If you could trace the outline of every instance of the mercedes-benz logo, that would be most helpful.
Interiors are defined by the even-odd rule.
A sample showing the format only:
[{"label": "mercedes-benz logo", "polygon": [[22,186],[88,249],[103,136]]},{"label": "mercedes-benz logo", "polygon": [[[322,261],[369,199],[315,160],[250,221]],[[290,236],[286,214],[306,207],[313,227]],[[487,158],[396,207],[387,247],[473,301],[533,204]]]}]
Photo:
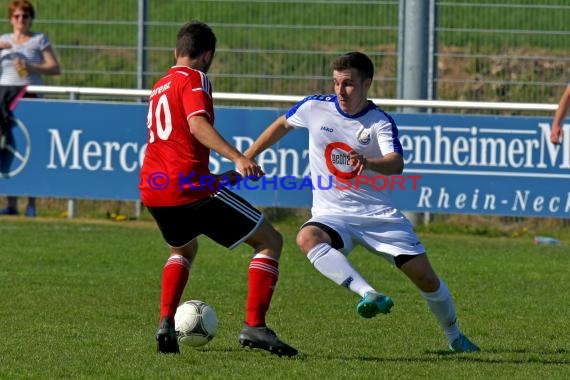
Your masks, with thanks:
[{"label": "mercedes-benz logo", "polygon": [[5,134],[0,136],[0,178],[7,178],[14,177],[22,171],[29,160],[31,151],[31,141],[29,133],[25,125],[18,119],[13,119],[13,123],[12,125]]}]

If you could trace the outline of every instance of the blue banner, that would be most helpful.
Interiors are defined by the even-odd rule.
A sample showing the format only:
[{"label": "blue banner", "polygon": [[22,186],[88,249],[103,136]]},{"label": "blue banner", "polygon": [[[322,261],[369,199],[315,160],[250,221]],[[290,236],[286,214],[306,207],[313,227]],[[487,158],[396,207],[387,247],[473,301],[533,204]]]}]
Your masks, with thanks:
[{"label": "blue banner", "polygon": [[[567,218],[570,214],[570,139],[565,139],[562,146],[554,146],[549,141],[551,118],[430,114],[395,114],[393,116],[398,125],[405,154],[406,168],[402,177],[392,183],[394,199],[401,209],[416,212],[558,217]],[[24,196],[97,199],[137,200],[140,165],[144,156],[147,136],[146,119],[147,108],[145,103],[113,103],[23,99],[15,111],[16,123],[7,137],[0,142],[0,193]],[[257,158],[267,175],[263,181],[243,183],[236,191],[258,206],[311,207],[310,183],[306,181],[309,175],[306,130],[292,132]],[[258,135],[285,110],[266,108],[217,107],[216,112],[216,127],[224,137],[241,151],[245,151]],[[210,162],[213,173],[220,173],[234,168],[232,163],[214,153]],[[570,124],[564,126],[565,136],[570,136]]]}]

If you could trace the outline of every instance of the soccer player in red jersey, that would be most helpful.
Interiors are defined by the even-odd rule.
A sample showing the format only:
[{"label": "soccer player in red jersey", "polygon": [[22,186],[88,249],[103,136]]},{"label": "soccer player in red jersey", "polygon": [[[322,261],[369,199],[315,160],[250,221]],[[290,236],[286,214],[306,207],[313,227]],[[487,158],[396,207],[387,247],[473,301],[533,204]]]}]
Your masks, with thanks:
[{"label": "soccer player in red jersey", "polygon": [[242,346],[263,349],[281,356],[295,356],[298,350],[280,340],[266,324],[265,319],[278,277],[278,263],[283,244],[282,237],[264,217],[262,213],[245,200],[222,186],[213,185],[205,179],[215,179],[208,168],[210,149],[235,163],[237,172],[226,173],[225,178],[234,181],[240,176],[259,177],[265,174],[254,160],[247,158],[221,136],[214,128],[214,112],[211,83],[206,75],[214,57],[216,38],[210,27],[202,22],[193,21],[182,26],[178,33],[175,54],[176,63],[154,86],[150,95],[147,119],[148,143],[140,175],[139,187],[142,201],[156,221],[164,239],[170,247],[170,255],[163,269],[159,325],[156,335],[158,353],[179,353],[174,323],[174,315],[188,279],[190,267],[197,254],[197,236],[204,235],[226,247],[232,248],[243,242],[253,247],[255,252],[248,269],[248,290],[245,322],[238,339]]}]

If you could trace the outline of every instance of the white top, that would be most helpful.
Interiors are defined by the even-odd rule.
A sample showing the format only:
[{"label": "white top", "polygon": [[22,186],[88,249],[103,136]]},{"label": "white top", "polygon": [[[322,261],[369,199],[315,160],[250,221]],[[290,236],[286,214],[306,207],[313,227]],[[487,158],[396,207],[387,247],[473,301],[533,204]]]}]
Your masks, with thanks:
[{"label": "white top", "polygon": [[35,32],[29,40],[22,44],[15,44],[12,38],[13,33],[8,33],[0,36],[0,42],[6,42],[13,46],[8,49],[0,49],[0,64],[1,70],[0,81],[0,85],[42,85],[41,74],[33,72],[24,77],[20,77],[15,70],[13,60],[16,58],[20,58],[29,62],[39,64],[43,62],[43,50],[50,46],[50,42],[44,34]]},{"label": "white top", "polygon": [[[393,205],[389,185],[383,190],[377,190],[383,186],[384,181],[381,177],[388,179],[390,178],[369,170],[362,171],[361,176],[372,178],[379,175],[374,187],[370,184],[360,184],[356,190],[356,178],[349,179],[356,174],[348,161],[349,153],[352,149],[367,158],[377,158],[393,152],[403,155],[402,147],[398,138],[398,130],[392,118],[370,101],[365,109],[356,115],[348,115],[339,108],[336,95],[314,95],[306,98],[293,107],[286,113],[287,123],[294,128],[307,128],[309,133],[309,154],[313,199],[312,216],[337,214],[370,215],[390,215],[397,211]],[[337,176],[346,178],[340,180]]]}]

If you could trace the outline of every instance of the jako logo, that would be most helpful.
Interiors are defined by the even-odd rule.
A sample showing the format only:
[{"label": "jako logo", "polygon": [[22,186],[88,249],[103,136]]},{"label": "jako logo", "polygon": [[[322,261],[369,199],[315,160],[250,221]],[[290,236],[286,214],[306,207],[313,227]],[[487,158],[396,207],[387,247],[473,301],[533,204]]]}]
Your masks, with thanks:
[{"label": "jako logo", "polygon": [[324,126],[322,126],[321,129],[321,131],[332,132],[330,133],[334,132],[333,128],[328,127]]}]

